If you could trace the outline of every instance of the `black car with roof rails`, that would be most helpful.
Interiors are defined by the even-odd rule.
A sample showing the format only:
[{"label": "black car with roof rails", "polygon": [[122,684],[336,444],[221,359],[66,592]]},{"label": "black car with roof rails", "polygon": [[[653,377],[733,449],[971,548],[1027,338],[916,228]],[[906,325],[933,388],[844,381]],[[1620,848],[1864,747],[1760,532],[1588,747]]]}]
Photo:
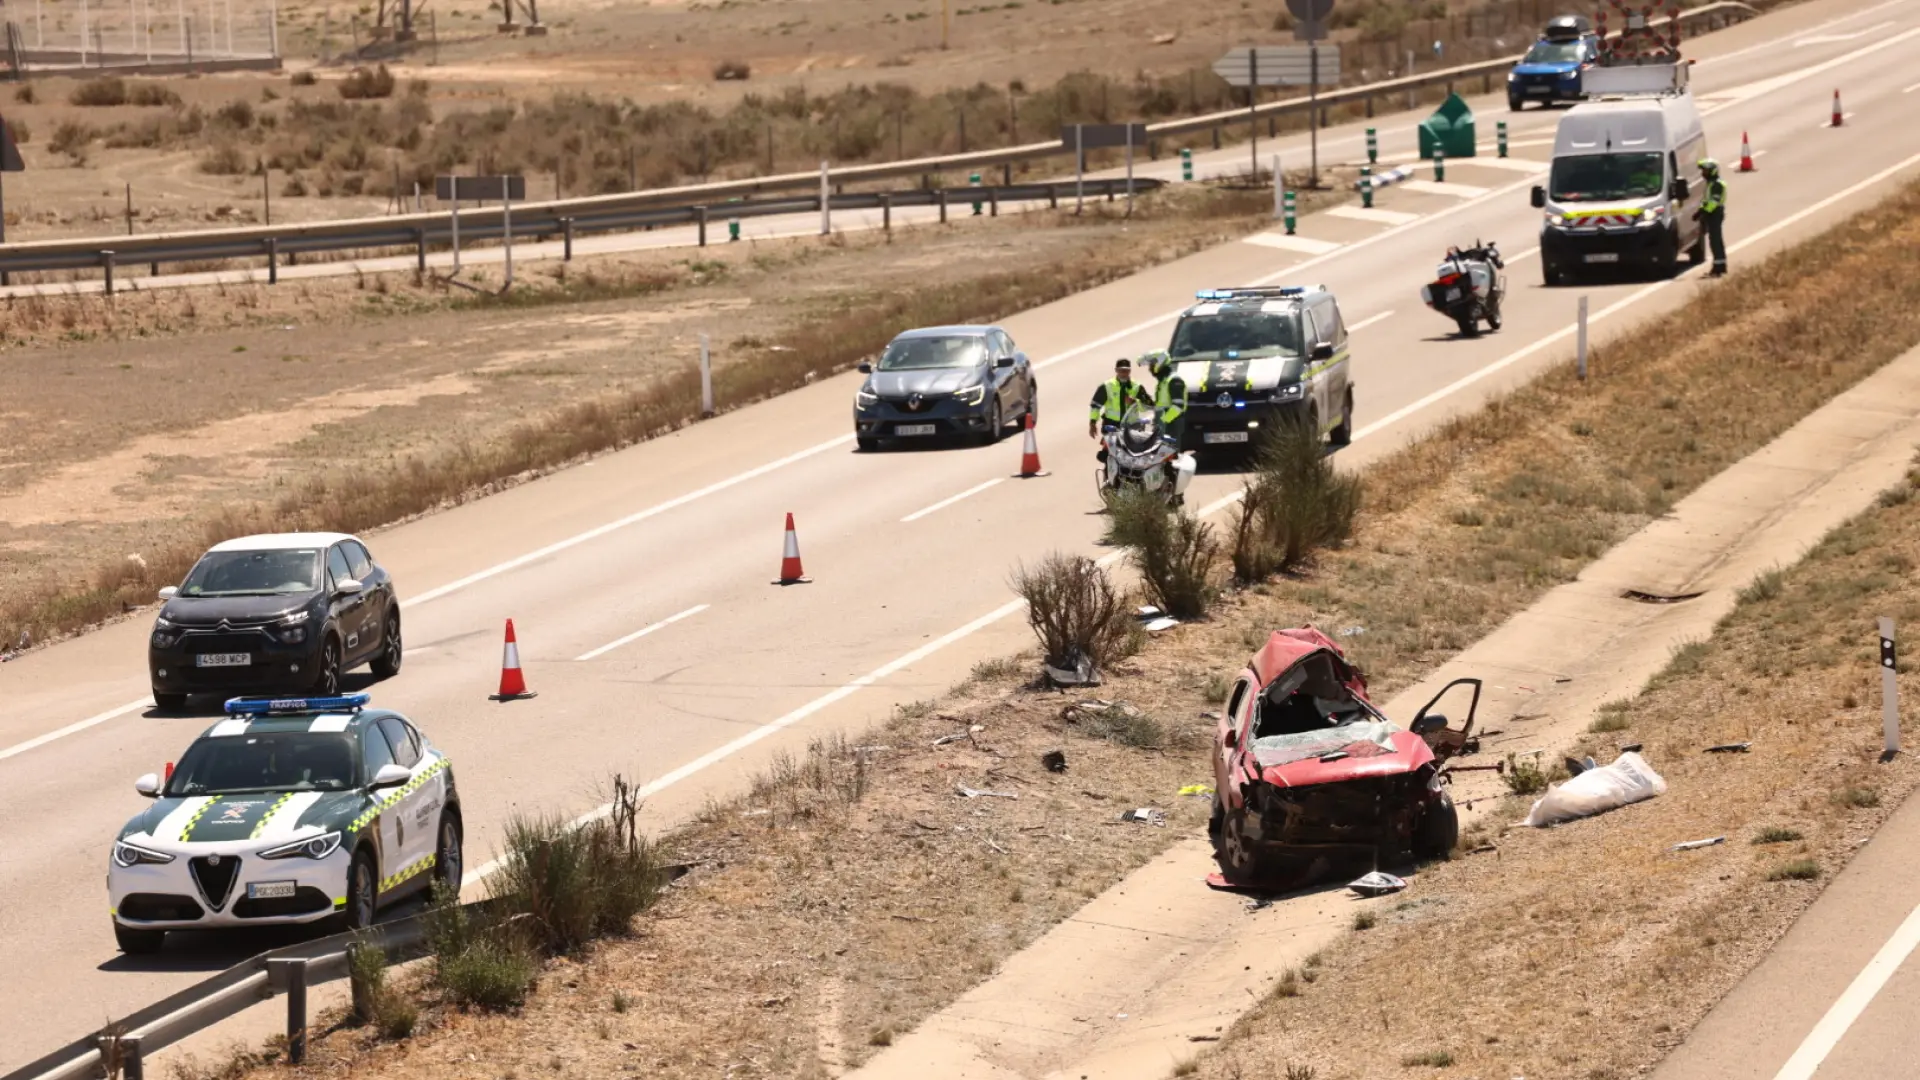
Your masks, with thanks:
[{"label": "black car with roof rails", "polygon": [[401,613],[392,578],[357,537],[342,533],[292,533],[249,536],[223,542],[206,551],[179,585],[160,590],[164,602],[149,639],[149,668],[154,701],[161,709],[182,709],[193,694],[309,694],[326,696],[338,693],[342,674],[364,663],[381,679],[398,674],[402,660]]}]

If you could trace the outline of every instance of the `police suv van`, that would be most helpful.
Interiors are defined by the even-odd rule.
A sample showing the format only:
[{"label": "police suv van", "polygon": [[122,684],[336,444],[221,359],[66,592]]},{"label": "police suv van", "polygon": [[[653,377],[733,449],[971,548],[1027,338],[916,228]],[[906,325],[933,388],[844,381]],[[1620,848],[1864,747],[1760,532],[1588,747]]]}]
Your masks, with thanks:
[{"label": "police suv van", "polygon": [[1261,433],[1288,419],[1299,420],[1337,445],[1345,445],[1352,436],[1353,395],[1347,330],[1335,297],[1324,285],[1203,289],[1178,321],[1167,350],[1188,390],[1188,403],[1182,447],[1219,449],[1251,446]]}]

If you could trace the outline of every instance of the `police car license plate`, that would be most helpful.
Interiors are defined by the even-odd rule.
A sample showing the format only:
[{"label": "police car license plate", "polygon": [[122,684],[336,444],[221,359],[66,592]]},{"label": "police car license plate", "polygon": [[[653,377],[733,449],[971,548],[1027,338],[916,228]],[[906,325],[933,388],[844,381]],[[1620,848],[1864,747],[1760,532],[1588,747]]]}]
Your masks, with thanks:
[{"label": "police car license plate", "polygon": [[247,653],[224,653],[220,654],[200,654],[195,657],[195,663],[197,667],[217,667],[248,666],[251,662],[251,656]]},{"label": "police car license plate", "polygon": [[1241,432],[1209,432],[1204,434],[1204,441],[1208,443],[1246,443],[1249,437],[1247,432]]},{"label": "police car license plate", "polygon": [[1588,263],[1616,263],[1620,260],[1618,253],[1610,252],[1590,253],[1584,256],[1584,261]]},{"label": "police car license plate", "polygon": [[296,882],[292,881],[250,883],[248,887],[248,898],[257,900],[262,899],[279,899],[292,898],[296,892]]},{"label": "police car license plate", "polygon": [[934,434],[937,426],[933,424],[914,424],[912,425],[900,425],[895,428],[895,434],[902,436],[917,436]]}]

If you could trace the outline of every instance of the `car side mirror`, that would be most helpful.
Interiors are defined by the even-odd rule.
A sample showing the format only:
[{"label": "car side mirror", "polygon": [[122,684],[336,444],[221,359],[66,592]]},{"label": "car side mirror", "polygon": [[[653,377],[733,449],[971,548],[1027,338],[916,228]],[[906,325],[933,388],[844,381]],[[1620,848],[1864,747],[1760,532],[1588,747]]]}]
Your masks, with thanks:
[{"label": "car side mirror", "polygon": [[1016,361],[1014,357],[1010,355],[1001,357],[995,363],[995,368],[1009,369],[1015,366]]},{"label": "car side mirror", "polygon": [[178,593],[178,587],[169,585],[158,590],[158,595],[161,600],[169,600],[175,597]]},{"label": "car side mirror", "polygon": [[369,791],[402,785],[410,780],[412,773],[408,768],[394,763],[390,763],[381,767],[376,773],[369,787]]},{"label": "car side mirror", "polygon": [[1237,731],[1230,729],[1226,733],[1224,742],[1226,747],[1231,748],[1237,747],[1238,743],[1238,738]]},{"label": "car side mirror", "polygon": [[1544,208],[1546,204],[1546,193],[1544,187],[1536,185],[1531,190],[1531,205],[1535,208]]},{"label": "car side mirror", "polygon": [[1678,201],[1685,201],[1690,195],[1690,183],[1686,178],[1682,177],[1674,179],[1671,191],[1671,199]]},{"label": "car side mirror", "polygon": [[863,374],[872,374],[874,369],[872,363],[868,362],[862,362],[857,365],[857,371]]},{"label": "car side mirror", "polygon": [[1449,722],[1447,717],[1442,714],[1429,714],[1417,718],[1411,726],[1412,733],[1423,737],[1428,734],[1444,730],[1448,727]]},{"label": "car side mirror", "polygon": [[158,775],[154,773],[147,773],[137,779],[134,786],[137,793],[148,798],[158,798],[161,788],[161,781]]},{"label": "car side mirror", "polygon": [[1313,359],[1320,360],[1332,359],[1334,352],[1334,346],[1329,342],[1322,342],[1315,345],[1312,354]]},{"label": "car side mirror", "polygon": [[363,583],[354,579],[344,579],[336,583],[335,588],[336,595],[354,595],[362,593],[365,587]]}]

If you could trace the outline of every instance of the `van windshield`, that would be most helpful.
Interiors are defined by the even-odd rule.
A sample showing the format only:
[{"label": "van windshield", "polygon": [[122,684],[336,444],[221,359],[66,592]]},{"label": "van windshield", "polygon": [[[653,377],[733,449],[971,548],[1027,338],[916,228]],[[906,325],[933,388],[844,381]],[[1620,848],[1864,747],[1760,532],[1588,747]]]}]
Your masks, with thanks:
[{"label": "van windshield", "polygon": [[1555,202],[1575,202],[1650,198],[1661,193],[1664,176],[1662,154],[1655,151],[1588,155],[1557,158],[1553,162],[1550,181],[1550,195]]}]

